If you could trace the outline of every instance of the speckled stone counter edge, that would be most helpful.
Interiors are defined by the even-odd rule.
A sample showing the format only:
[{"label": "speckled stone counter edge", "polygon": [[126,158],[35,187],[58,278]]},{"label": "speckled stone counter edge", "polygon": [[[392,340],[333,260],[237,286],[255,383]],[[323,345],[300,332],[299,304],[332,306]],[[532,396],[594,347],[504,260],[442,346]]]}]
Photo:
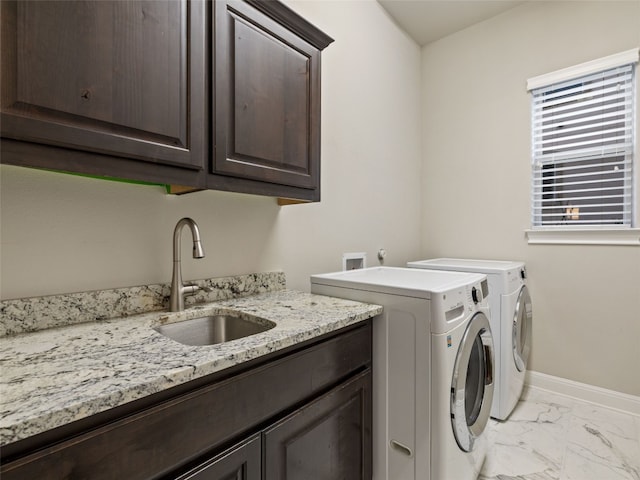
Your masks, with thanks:
[{"label": "speckled stone counter edge", "polygon": [[[170,284],[157,284],[152,285],[75,293],[0,301],[0,337],[30,332],[56,327],[134,315],[167,309],[170,292]],[[266,272],[201,280],[190,282],[206,289],[185,298],[185,304],[189,306],[195,303],[214,302],[285,289],[286,280],[283,272]]]},{"label": "speckled stone counter edge", "polygon": [[[5,445],[227,368],[345,327],[380,314],[383,307],[336,298],[282,289],[278,291],[241,297],[192,307],[176,313],[163,311],[95,322],[89,322],[6,337],[0,341],[0,361],[2,368],[0,379],[0,445]],[[156,332],[152,327],[165,323],[218,313],[229,310],[273,321],[276,325],[270,330],[233,341],[207,346],[186,346]]]}]

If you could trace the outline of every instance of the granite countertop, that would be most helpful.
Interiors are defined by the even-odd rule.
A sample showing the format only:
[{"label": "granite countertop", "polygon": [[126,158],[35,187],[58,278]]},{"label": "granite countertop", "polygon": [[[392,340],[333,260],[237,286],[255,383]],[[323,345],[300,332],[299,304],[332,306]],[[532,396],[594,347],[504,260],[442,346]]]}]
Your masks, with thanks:
[{"label": "granite countertop", "polygon": [[[0,338],[0,360],[2,367],[0,378],[0,445],[5,445],[94,414],[316,337],[372,317],[382,312],[383,307],[289,290],[281,290],[193,306],[177,313],[159,311],[120,318],[81,323]],[[276,326],[268,331],[238,340],[211,346],[187,346],[176,342],[154,331],[152,326],[218,313],[230,309],[276,322]]]}]

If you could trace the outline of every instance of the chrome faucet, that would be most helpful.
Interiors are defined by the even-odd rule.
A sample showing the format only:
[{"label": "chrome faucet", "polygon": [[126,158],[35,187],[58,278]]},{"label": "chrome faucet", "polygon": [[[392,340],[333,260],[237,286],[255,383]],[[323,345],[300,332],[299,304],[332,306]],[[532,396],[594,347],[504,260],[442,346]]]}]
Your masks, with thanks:
[{"label": "chrome faucet", "polygon": [[195,285],[184,285],[182,281],[181,266],[181,233],[184,226],[189,226],[192,234],[193,244],[193,258],[203,258],[205,255],[200,239],[200,235],[198,227],[193,219],[185,217],[178,221],[174,231],[173,244],[173,268],[170,298],[170,309],[172,312],[184,310],[184,296],[193,294],[201,288]]}]

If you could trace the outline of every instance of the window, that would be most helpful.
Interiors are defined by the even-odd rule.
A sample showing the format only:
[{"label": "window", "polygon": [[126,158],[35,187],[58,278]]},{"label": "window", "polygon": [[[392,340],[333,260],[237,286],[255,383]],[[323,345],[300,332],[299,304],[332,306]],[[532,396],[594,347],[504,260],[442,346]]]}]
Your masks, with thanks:
[{"label": "window", "polygon": [[532,195],[531,220],[533,229],[556,229],[561,230],[586,229],[615,229],[635,227],[634,165],[635,145],[635,111],[636,107],[635,88],[635,65],[638,60],[638,48],[627,52],[529,80],[528,87],[532,94]]}]

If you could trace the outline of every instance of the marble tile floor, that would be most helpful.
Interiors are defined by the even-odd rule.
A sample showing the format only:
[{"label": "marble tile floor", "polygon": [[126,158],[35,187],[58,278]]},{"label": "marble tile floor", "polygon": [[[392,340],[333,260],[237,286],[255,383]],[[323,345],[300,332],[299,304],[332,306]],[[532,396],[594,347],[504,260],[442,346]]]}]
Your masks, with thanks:
[{"label": "marble tile floor", "polygon": [[522,398],[507,421],[501,422],[491,419],[488,434],[490,447],[478,480],[640,480],[640,417],[535,388],[526,388]]}]

